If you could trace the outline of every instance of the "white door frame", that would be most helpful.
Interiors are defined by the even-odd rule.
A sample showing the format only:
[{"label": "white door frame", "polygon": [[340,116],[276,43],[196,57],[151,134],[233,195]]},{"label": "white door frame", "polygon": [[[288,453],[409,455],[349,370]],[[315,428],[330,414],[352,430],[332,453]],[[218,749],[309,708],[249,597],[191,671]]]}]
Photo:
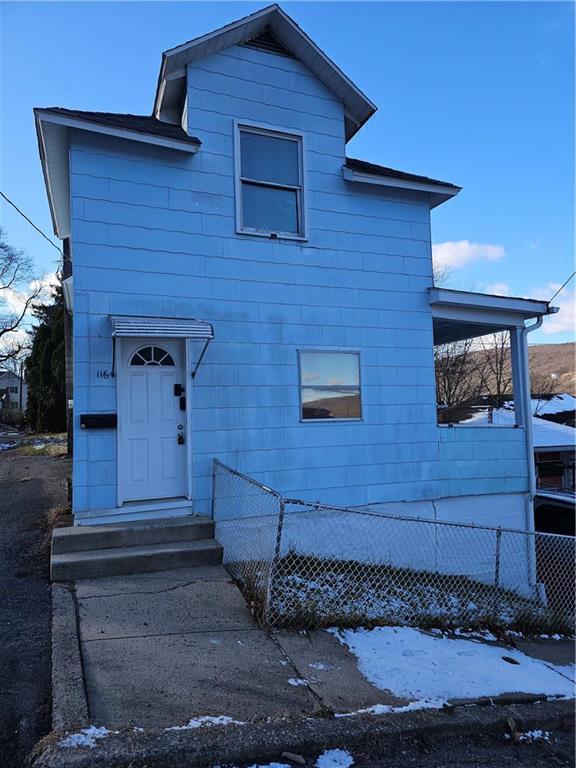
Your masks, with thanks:
[{"label": "white door frame", "polygon": [[[178,341],[183,343],[183,348],[181,349],[182,359],[184,394],[186,398],[186,408],[183,412],[185,420],[186,451],[185,464],[186,477],[185,482],[187,501],[192,501],[192,483],[190,405],[191,386],[189,340],[175,337],[161,336],[157,337],[119,337],[115,346],[116,394],[117,425],[116,440],[117,507],[121,509],[126,501],[124,497],[121,468],[122,420],[122,415],[120,407],[120,390],[124,374],[124,362],[129,346],[136,348],[143,345],[147,342],[151,344],[158,343],[160,346],[167,341]],[[145,499],[138,502],[138,507],[147,507],[151,509],[166,507],[167,502],[162,499],[147,503]]]}]

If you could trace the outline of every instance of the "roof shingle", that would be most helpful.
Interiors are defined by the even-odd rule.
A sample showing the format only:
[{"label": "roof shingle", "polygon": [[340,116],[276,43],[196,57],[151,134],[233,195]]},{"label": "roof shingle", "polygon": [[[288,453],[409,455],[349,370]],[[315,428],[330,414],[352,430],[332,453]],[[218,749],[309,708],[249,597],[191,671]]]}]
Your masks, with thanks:
[{"label": "roof shingle", "polygon": [[94,123],[145,134],[160,136],[166,138],[200,145],[201,141],[197,137],[189,136],[181,126],[160,121],[152,116],[146,116],[127,114],[75,110],[58,107],[44,108],[42,111],[57,115],[79,119]]},{"label": "roof shingle", "polygon": [[347,157],[345,163],[346,167],[357,172],[410,181],[435,184],[452,187],[455,189],[461,189],[455,185],[448,182],[442,181],[425,176],[405,172],[357,159]]}]

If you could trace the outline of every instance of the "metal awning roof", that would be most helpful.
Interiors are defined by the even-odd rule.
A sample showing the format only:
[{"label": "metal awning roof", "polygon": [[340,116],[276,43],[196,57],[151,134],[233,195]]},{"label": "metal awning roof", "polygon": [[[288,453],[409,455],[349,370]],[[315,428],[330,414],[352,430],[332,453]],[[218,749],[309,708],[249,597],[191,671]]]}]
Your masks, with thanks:
[{"label": "metal awning roof", "polygon": [[110,316],[113,337],[175,337],[208,341],[214,338],[213,326],[208,322],[194,319],[178,318],[125,316]]}]

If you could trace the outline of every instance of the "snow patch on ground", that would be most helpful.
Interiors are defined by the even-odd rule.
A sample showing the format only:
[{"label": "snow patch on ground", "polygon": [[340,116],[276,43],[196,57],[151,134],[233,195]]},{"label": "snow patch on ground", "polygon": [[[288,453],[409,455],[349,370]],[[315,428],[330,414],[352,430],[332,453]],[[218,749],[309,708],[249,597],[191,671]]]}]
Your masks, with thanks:
[{"label": "snow patch on ground", "polygon": [[222,715],[218,716],[203,716],[191,719],[186,725],[180,726],[173,726],[164,729],[168,731],[177,730],[189,730],[204,727],[220,726],[233,724],[240,725],[244,725],[244,722],[235,720],[228,716]]},{"label": "snow patch on ground", "polygon": [[117,733],[117,731],[110,731],[104,727],[89,726],[77,733],[71,734],[59,742],[59,747],[74,748],[84,747],[93,748],[97,746],[97,740],[104,738],[110,733]]},{"label": "snow patch on ground", "polygon": [[308,684],[308,680],[300,678],[289,678],[288,680],[288,684],[292,686],[304,686]]},{"label": "snow patch on ground", "polygon": [[332,665],[321,662],[315,662],[308,664],[309,667],[316,670],[325,671],[335,669]]},{"label": "snow patch on ground", "polygon": [[323,754],[318,757],[316,764],[316,768],[349,768],[353,765],[354,761],[349,752],[341,749],[333,749],[331,750],[326,750]]},{"label": "snow patch on ground", "polygon": [[525,732],[518,732],[512,735],[507,733],[503,736],[508,740],[512,739],[517,742],[550,741],[550,731],[534,730]]},{"label": "snow patch on ground", "polygon": [[[573,698],[575,694],[574,685],[564,676],[569,668],[546,665],[529,657],[515,649],[504,648],[461,637],[432,635],[410,627],[378,627],[371,630],[328,630],[357,657],[358,668],[370,683],[380,689],[392,692],[395,696],[411,700],[420,708],[424,706],[440,706],[449,699],[499,695],[506,693],[535,693]],[[512,657],[518,664],[511,664],[503,660],[503,656]]]}]

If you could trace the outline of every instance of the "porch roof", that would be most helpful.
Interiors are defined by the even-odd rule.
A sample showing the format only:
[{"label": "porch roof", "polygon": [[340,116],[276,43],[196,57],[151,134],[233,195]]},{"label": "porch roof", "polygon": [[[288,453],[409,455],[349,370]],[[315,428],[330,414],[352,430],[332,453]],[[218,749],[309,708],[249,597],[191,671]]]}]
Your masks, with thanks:
[{"label": "porch roof", "polygon": [[523,327],[526,320],[537,318],[556,313],[559,308],[550,306],[548,302],[544,301],[471,292],[434,287],[429,289],[429,301],[432,309],[435,344],[443,344],[477,337],[517,327]]}]

